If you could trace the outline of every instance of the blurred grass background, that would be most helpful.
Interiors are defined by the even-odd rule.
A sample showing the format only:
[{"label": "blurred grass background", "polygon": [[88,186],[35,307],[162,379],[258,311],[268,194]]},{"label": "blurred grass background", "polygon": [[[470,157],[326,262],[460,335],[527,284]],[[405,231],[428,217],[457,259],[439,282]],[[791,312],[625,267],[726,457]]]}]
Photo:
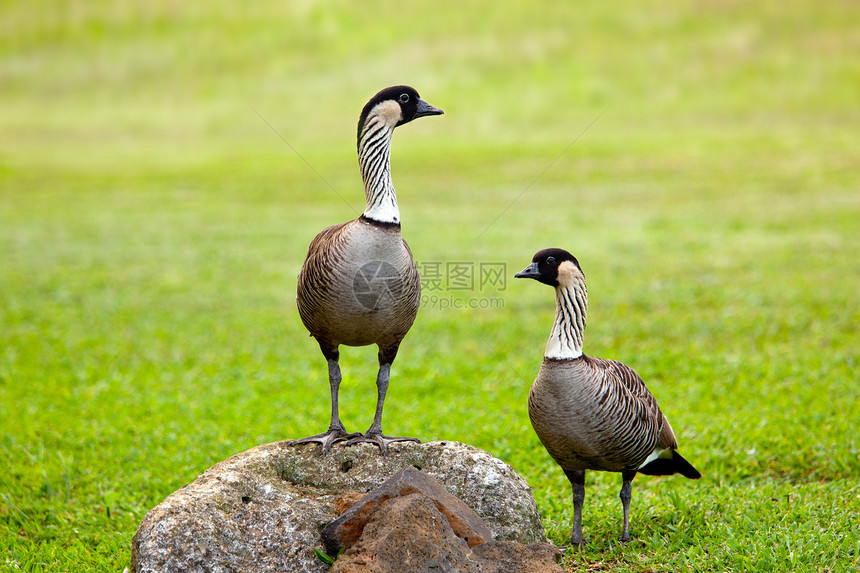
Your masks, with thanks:
[{"label": "blurred grass background", "polygon": [[[386,85],[408,83],[447,114],[399,128],[391,155],[406,237],[420,262],[489,262],[506,264],[508,284],[473,292],[425,292],[447,301],[502,300],[491,309],[442,309],[427,300],[394,365],[385,421],[389,433],[469,442],[507,461],[531,483],[553,542],[566,543],[570,530],[570,487],[529,428],[525,402],[552,320],[552,291],[510,279],[540,247],[561,246],[577,255],[588,277],[591,300],[585,353],[625,361],[641,373],[674,425],[683,453],[705,474],[701,482],[640,477],[634,486],[631,545],[619,547],[618,476],[590,473],[584,522],[587,550],[563,561],[569,571],[853,570],[858,567],[858,303],[860,268],[860,9],[852,2],[510,2],[254,2],[8,2],[0,7],[0,570],[54,571],[121,570],[128,562],[131,536],[145,512],[208,466],[257,444],[316,433],[325,427],[329,408],[324,361],[294,311],[295,278],[310,240],[321,228],[361,213],[363,197],[355,154],[355,122],[365,100]],[[343,350],[342,416],[349,429],[365,430],[373,414],[375,349]]]}]

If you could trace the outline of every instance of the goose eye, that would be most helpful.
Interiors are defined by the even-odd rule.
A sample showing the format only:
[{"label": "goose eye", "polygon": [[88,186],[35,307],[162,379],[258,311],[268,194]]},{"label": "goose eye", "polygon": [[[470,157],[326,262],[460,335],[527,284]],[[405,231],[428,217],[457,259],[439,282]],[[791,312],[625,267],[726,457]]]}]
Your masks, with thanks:
[{"label": "goose eye", "polygon": [[409,94],[405,93],[404,93],[400,95],[399,99],[400,103],[404,103],[404,104],[408,102],[410,98]]},{"label": "goose eye", "polygon": [[547,258],[546,261],[549,264],[551,264],[555,262],[555,258],[552,256],[551,256]]}]

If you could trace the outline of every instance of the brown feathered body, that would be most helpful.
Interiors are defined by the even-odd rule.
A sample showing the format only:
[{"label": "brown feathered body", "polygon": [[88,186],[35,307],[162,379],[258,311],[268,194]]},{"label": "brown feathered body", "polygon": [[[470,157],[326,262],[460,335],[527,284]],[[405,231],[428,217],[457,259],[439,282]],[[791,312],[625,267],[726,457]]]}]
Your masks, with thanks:
[{"label": "brown feathered body", "polygon": [[307,257],[298,277],[297,298],[298,311],[306,328],[323,345],[335,348],[339,345],[358,346],[377,344],[381,348],[396,347],[408,332],[416,317],[420,301],[420,278],[410,250],[401,235],[399,225],[378,223],[361,218],[329,227],[317,235],[310,245]]},{"label": "brown feathered body", "polygon": [[596,470],[618,472],[639,469],[656,449],[677,449],[677,444],[672,429],[653,396],[635,371],[621,362],[584,356],[562,360],[545,358],[529,393],[528,406],[531,422],[540,440],[554,460],[565,470]]}]

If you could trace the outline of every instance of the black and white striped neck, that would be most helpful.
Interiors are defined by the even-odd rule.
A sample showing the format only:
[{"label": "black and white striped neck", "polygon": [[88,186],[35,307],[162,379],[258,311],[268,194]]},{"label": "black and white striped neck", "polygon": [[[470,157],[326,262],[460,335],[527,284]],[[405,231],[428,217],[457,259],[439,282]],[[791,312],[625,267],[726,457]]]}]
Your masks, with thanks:
[{"label": "black and white striped neck", "polygon": [[568,360],[583,357],[583,342],[587,311],[587,291],[584,281],[576,280],[572,284],[556,286],[556,317],[546,346],[545,357],[554,360]]},{"label": "black and white striped neck", "polygon": [[390,148],[392,135],[396,124],[391,121],[390,114],[380,113],[371,113],[366,119],[359,137],[358,146],[359,165],[365,189],[366,205],[362,218],[386,224],[400,225],[400,215],[396,196],[390,173]]}]

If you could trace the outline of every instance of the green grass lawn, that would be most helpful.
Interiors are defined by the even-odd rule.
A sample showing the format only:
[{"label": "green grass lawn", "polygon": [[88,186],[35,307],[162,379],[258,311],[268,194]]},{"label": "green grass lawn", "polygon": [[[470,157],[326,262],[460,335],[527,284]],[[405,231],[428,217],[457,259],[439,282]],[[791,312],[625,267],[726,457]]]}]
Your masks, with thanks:
[{"label": "green grass lawn", "polygon": [[[367,98],[384,86],[407,82],[447,114],[398,129],[392,155],[405,235],[423,269],[451,263],[503,265],[508,281],[465,290],[431,290],[394,366],[384,422],[388,433],[469,442],[510,463],[531,484],[552,541],[566,544],[571,524],[570,485],[530,430],[525,399],[540,362],[554,311],[551,289],[512,279],[538,249],[558,245],[576,254],[588,276],[590,301],[585,353],[625,361],[643,376],[674,426],[683,453],[703,474],[701,481],[641,476],[634,482],[630,545],[620,546],[619,475],[589,473],[584,518],[586,549],[563,560],[568,571],[856,571],[860,566],[858,459],[860,275],[860,10],[851,2],[583,3],[331,2],[194,3],[11,2],[0,11],[0,571],[119,571],[129,563],[131,537],[146,511],[211,465],[254,445],[323,431],[329,408],[324,360],[298,319],[294,301],[296,276],[311,238],[325,226],[353,218],[364,208],[354,142],[356,117]],[[348,429],[365,430],[374,408],[375,348],[342,351],[342,415]]]}]

